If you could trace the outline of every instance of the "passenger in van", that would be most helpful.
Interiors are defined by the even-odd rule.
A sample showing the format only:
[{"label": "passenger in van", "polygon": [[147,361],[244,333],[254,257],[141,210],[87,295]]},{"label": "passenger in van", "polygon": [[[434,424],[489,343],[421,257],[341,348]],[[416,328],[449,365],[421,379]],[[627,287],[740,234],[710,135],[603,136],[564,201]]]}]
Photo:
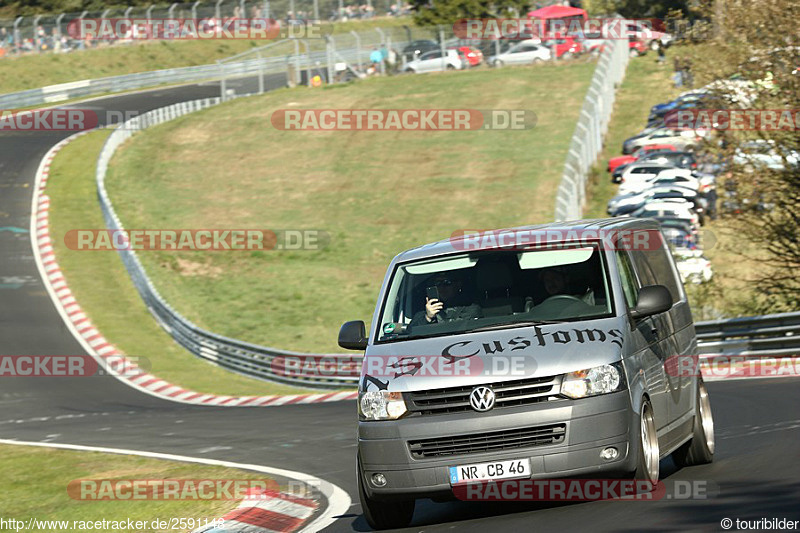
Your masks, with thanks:
[{"label": "passenger in van", "polygon": [[436,276],[434,284],[438,291],[439,299],[426,297],[425,309],[415,314],[410,323],[411,326],[470,319],[481,318],[483,314],[480,306],[474,303],[469,303],[463,291],[463,283],[460,279],[450,278],[445,273],[441,273]]},{"label": "passenger in van", "polygon": [[539,276],[544,286],[546,293],[545,299],[559,295],[571,296],[580,300],[589,305],[595,305],[594,292],[591,288],[585,286],[584,290],[576,289],[576,284],[571,281],[569,273],[562,267],[553,267],[544,270]]}]

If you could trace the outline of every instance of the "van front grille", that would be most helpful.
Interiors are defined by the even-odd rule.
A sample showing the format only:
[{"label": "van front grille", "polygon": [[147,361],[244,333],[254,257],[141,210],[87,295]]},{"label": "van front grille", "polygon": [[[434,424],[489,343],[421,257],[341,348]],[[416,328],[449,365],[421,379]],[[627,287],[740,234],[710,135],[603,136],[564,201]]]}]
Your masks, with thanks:
[{"label": "van front grille", "polygon": [[416,459],[431,458],[478,453],[556,444],[564,442],[566,431],[566,424],[561,423],[513,430],[506,430],[409,441],[408,445],[412,456]]},{"label": "van front grille", "polygon": [[[487,385],[494,391],[496,398],[494,409],[531,404],[559,399],[558,395],[560,388],[560,376],[555,376],[494,383]],[[469,397],[475,386],[467,386],[444,388],[404,393],[409,411],[420,413],[424,415],[460,412],[473,410],[469,402]]]}]

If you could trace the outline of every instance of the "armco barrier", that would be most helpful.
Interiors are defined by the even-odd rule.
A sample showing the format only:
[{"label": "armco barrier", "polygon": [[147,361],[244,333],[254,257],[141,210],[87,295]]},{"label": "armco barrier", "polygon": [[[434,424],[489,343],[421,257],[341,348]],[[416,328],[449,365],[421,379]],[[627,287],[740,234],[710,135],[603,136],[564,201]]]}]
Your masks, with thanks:
[{"label": "armco barrier", "polygon": [[[324,388],[345,388],[356,384],[360,373],[361,355],[325,354],[327,367],[317,367],[318,371],[303,373],[296,368],[298,358],[309,355],[260,346],[224,337],[204,330],[195,325],[171,307],[159,294],[145,272],[135,252],[131,250],[119,250],[120,256],[144,302],[163,328],[180,344],[196,355],[228,369],[253,377],[295,385]],[[98,158],[96,177],[99,201],[107,227],[112,230],[122,230],[123,226],[114,210],[106,190],[104,182],[109,162],[119,146],[138,131],[220,103],[220,98],[205,99],[180,103],[164,108],[160,108],[136,117],[128,121],[109,136]],[[288,366],[291,371],[281,371]]]},{"label": "armco barrier", "polygon": [[800,356],[800,312],[718,320],[698,323],[696,327],[699,344],[699,350],[701,354],[780,357],[785,356]]},{"label": "armco barrier", "polygon": [[[285,72],[287,61],[285,57],[266,57],[260,60],[251,60],[221,65],[204,65],[169,69],[125,75],[89,80],[84,80],[25,91],[0,95],[0,109],[15,109],[110,93],[114,93],[152,87],[165,84],[176,84],[218,79],[222,76],[233,77],[252,75],[259,73],[276,73]],[[312,53],[312,59],[316,58]]]},{"label": "armco barrier", "polygon": [[[180,344],[196,355],[221,366],[249,376],[308,387],[337,388],[355,385],[358,380],[362,356],[334,354],[324,356],[337,367],[336,375],[327,375],[323,372],[313,371],[306,374],[302,371],[280,372],[287,364],[287,359],[302,360],[309,355],[301,353],[260,346],[225,337],[203,330],[189,321],[163,300],[147,276],[134,251],[121,250],[120,255],[137,289],[151,312],[166,331]],[[784,356],[800,354],[800,312],[696,323],[700,353],[705,355]],[[104,180],[109,161],[118,147],[138,131],[220,103],[220,97],[181,103],[158,109],[131,119],[109,136],[98,159],[96,177],[100,204],[108,228],[114,230],[124,229],[105,190]]]}]

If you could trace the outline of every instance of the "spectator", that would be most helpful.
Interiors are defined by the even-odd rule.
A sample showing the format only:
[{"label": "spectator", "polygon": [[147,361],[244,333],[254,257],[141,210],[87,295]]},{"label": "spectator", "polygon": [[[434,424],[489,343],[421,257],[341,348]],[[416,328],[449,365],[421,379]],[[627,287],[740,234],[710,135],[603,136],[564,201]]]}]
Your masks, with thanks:
[{"label": "spectator", "polygon": [[682,56],[676,56],[673,62],[673,66],[674,70],[673,78],[676,88],[682,87],[684,84],[683,59]]}]

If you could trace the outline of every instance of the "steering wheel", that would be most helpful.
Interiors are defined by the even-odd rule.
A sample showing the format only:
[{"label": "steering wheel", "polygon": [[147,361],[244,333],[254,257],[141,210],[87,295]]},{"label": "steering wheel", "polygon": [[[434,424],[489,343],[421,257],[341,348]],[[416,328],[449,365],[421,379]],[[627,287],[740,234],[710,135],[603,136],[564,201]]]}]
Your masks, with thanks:
[{"label": "steering wheel", "polygon": [[541,303],[543,303],[551,301],[562,300],[574,301],[584,303],[582,299],[578,297],[572,295],[562,294],[557,294],[559,295],[554,295],[547,298]]}]

